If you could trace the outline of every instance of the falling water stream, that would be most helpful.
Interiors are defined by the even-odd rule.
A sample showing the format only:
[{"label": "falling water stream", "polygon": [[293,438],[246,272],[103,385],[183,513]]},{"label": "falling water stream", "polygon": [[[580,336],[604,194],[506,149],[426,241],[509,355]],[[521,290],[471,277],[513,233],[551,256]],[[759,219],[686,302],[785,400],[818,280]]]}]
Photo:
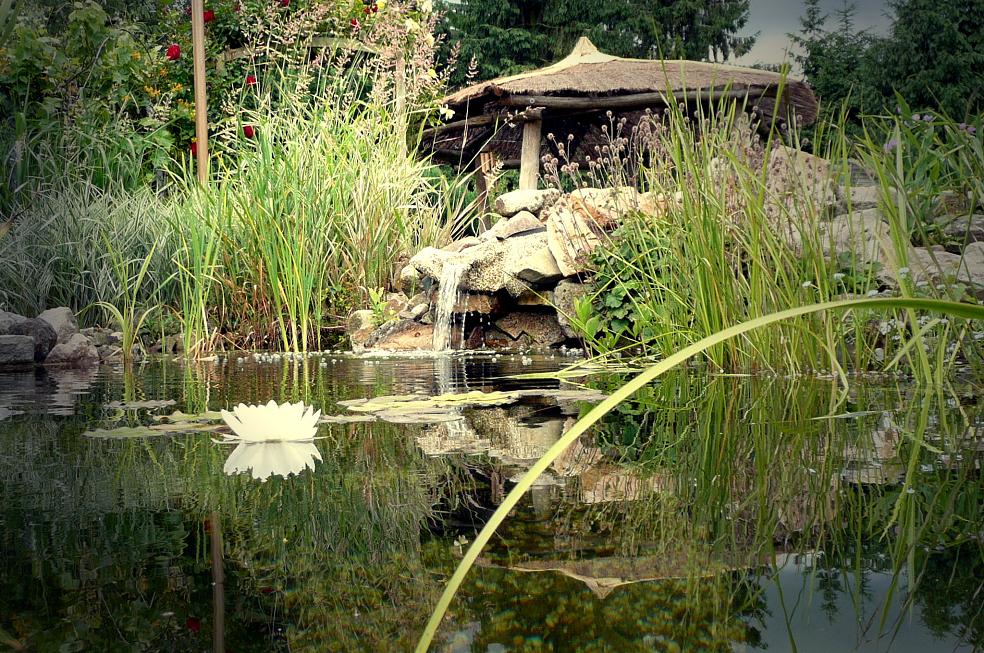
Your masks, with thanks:
[{"label": "falling water stream", "polygon": [[443,268],[439,284],[439,291],[435,314],[433,338],[432,346],[434,351],[446,351],[451,349],[451,331],[453,311],[455,306],[458,301],[460,284],[465,272],[468,268],[466,264],[460,263],[448,263]]}]

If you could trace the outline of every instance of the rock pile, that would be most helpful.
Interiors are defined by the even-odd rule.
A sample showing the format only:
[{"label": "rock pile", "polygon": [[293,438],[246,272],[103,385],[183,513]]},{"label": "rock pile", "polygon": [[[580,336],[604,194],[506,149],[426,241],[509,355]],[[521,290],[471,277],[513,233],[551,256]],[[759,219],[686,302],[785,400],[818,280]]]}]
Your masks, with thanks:
[{"label": "rock pile", "polygon": [[[555,189],[510,191],[495,200],[496,223],[482,235],[462,238],[441,249],[428,247],[414,255],[400,273],[401,292],[390,296],[380,325],[379,311],[357,311],[352,317],[348,330],[354,349],[412,350],[442,348],[433,338],[439,292],[454,272],[458,293],[443,293],[455,303],[442,309],[453,317],[449,349],[494,347],[504,349],[569,345],[578,336],[570,325],[576,301],[587,293],[588,256],[631,210],[662,220],[683,200],[682,192],[672,197],[620,187],[579,189],[566,195]],[[855,183],[837,184],[834,167],[827,160],[780,145],[771,153],[766,190],[766,214],[794,252],[816,247],[829,257],[848,261],[854,270],[865,272],[874,266],[883,290],[896,291],[900,275],[910,275],[917,286],[961,283],[984,300],[984,210],[962,195],[947,192],[936,199],[937,218],[930,228],[942,235],[945,244],[924,247],[905,244],[904,258],[899,256],[884,209],[906,199],[897,191],[872,185],[870,178],[859,176]],[[711,165],[708,175],[729,175],[729,167]],[[733,186],[726,177],[720,183]]]},{"label": "rock pile", "polygon": [[92,339],[79,330],[74,313],[67,307],[46,310],[35,318],[30,318],[0,310],[0,367],[12,368],[32,366],[39,363],[49,366],[77,367],[91,365],[111,356],[114,352],[108,342],[99,348]]},{"label": "rock pile", "polygon": [[588,255],[619,222],[620,215],[629,210],[653,210],[665,206],[664,198],[627,188],[596,189],[590,188],[563,194],[556,189],[511,191],[495,199],[496,223],[483,234],[460,239],[443,248],[425,248],[410,259],[399,275],[403,293],[392,298],[398,305],[391,318],[374,330],[371,311],[359,311],[351,318],[348,331],[354,347],[399,350],[432,349],[438,291],[447,268],[465,266],[453,307],[451,348],[516,348],[561,346],[577,336],[569,325],[575,301],[587,292],[580,277],[587,271]]}]

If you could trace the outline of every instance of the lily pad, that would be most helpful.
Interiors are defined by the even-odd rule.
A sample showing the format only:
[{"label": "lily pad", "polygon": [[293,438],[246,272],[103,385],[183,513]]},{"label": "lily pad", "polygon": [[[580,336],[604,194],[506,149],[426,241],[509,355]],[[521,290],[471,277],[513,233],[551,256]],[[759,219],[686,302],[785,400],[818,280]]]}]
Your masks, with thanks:
[{"label": "lily pad", "polygon": [[389,423],[400,424],[425,424],[451,422],[464,419],[462,415],[456,412],[444,411],[428,411],[405,413],[394,411],[383,411],[376,414],[378,418]]},{"label": "lily pad", "polygon": [[175,400],[170,399],[168,400],[153,400],[131,401],[115,401],[108,403],[105,407],[111,409],[136,410],[137,409],[155,409],[175,405]]},{"label": "lily pad", "polygon": [[450,393],[429,397],[422,395],[383,396],[366,399],[345,400],[337,403],[356,412],[400,414],[431,412],[441,408],[460,408],[474,406],[492,406],[508,404],[517,401],[522,395],[518,392],[509,392],[497,391],[489,392],[474,391],[463,393]]},{"label": "lily pad", "polygon": [[377,420],[377,417],[373,415],[351,414],[347,415],[322,415],[318,423],[340,424],[366,422],[373,422]]},{"label": "lily pad", "polygon": [[82,434],[87,437],[101,439],[129,439],[193,433],[212,433],[230,430],[222,424],[206,425],[208,424],[186,423],[184,424],[157,424],[146,426],[127,426],[110,429],[92,429]]},{"label": "lily pad", "polygon": [[165,422],[169,424],[198,423],[204,423],[221,421],[222,417],[221,413],[217,411],[208,411],[196,414],[188,414],[180,411],[177,411],[168,415],[153,416],[153,420]]}]

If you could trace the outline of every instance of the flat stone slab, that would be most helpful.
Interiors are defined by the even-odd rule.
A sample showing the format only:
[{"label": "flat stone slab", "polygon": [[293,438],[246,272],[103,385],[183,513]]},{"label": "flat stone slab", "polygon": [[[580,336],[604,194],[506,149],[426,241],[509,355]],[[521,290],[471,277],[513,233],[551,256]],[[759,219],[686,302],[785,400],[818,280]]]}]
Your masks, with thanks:
[{"label": "flat stone slab", "polygon": [[2,335],[0,338],[0,367],[7,366],[12,366],[33,365],[35,356],[35,343],[32,337],[25,335]]}]

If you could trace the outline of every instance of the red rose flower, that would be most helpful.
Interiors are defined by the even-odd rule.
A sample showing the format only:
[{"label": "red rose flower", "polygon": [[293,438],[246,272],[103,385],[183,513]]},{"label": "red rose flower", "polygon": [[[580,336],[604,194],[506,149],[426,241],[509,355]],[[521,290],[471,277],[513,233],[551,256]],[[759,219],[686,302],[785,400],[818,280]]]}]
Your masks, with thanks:
[{"label": "red rose flower", "polygon": [[211,22],[215,17],[215,12],[212,10],[205,10],[203,13],[203,18],[205,23]]},{"label": "red rose flower", "polygon": [[243,125],[243,134],[248,138],[252,139],[255,135],[255,130],[254,126],[250,125]]},{"label": "red rose flower", "polygon": [[378,5],[374,3],[371,8],[372,13],[378,13],[379,9]]},{"label": "red rose flower", "polygon": [[359,21],[355,18],[351,19],[350,23],[353,28],[358,29],[360,25]]},{"label": "red rose flower", "polygon": [[365,6],[363,12],[364,10],[364,14],[368,15],[371,13],[371,9],[369,6]]},{"label": "red rose flower", "polygon": [[166,58],[172,61],[178,60],[180,58],[181,50],[179,44],[171,44],[166,50]]},{"label": "red rose flower", "polygon": [[188,617],[185,624],[186,628],[193,633],[197,634],[201,628],[201,623],[199,619],[195,617]]},{"label": "red rose flower", "polygon": [[291,0],[280,0],[280,5],[283,7],[289,7],[290,1]]},{"label": "red rose flower", "polygon": [[245,82],[247,86],[255,86],[257,83],[257,78],[253,75],[252,74],[248,74],[245,79]]},{"label": "red rose flower", "polygon": [[198,151],[197,142],[194,141],[190,143],[190,148],[191,154],[193,157],[197,157],[198,153]]}]

